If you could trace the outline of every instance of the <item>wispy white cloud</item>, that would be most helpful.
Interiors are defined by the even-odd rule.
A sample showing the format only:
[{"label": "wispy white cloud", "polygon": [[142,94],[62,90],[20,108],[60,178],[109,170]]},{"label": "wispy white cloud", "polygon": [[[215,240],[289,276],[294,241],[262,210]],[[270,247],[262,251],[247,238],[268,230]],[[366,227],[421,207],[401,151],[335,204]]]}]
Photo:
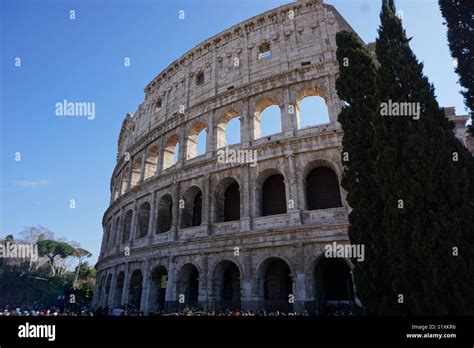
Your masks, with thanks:
[{"label": "wispy white cloud", "polygon": [[35,189],[33,188],[43,187],[47,185],[48,185],[48,181],[43,179],[39,180],[20,180],[12,181],[13,186],[22,188]]}]

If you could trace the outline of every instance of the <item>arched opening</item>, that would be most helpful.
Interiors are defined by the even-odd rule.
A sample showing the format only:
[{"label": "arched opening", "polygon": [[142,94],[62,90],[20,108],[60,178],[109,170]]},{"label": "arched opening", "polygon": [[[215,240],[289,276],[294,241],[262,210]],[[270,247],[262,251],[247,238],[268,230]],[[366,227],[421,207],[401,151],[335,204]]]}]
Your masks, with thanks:
[{"label": "arched opening", "polygon": [[122,173],[122,179],[121,190],[121,194],[124,194],[126,191],[128,187],[129,181],[129,173],[130,169],[129,164],[127,164],[124,169]]},{"label": "arched opening", "polygon": [[154,268],[151,275],[152,284],[150,290],[150,310],[155,311],[161,311],[165,310],[165,304],[166,290],[168,279],[168,274],[166,270],[163,266],[159,266]]},{"label": "arched opening", "polygon": [[224,147],[228,145],[237,144],[241,142],[241,136],[240,132],[241,128],[241,122],[240,118],[236,112],[226,112],[217,125],[217,149]]},{"label": "arched opening", "polygon": [[261,198],[262,206],[261,211],[263,216],[282,214],[287,212],[286,205],[286,199],[285,184],[283,175],[279,174],[275,174],[268,177],[264,182],[262,186],[261,193]]},{"label": "arched opening", "polygon": [[182,209],[181,222],[181,228],[186,228],[193,227],[201,225],[202,213],[202,193],[200,189],[196,186],[192,186],[185,192],[184,197],[184,208]]},{"label": "arched opening", "polygon": [[103,307],[104,297],[104,292],[103,294],[104,288],[105,276],[102,276],[99,283],[98,289],[98,293],[99,295],[98,300],[99,306]]},{"label": "arched opening", "polygon": [[145,171],[144,178],[145,180],[155,175],[157,170],[158,156],[159,151],[157,146],[153,146],[148,150],[148,154],[146,160],[145,167]]},{"label": "arched opening", "polygon": [[139,182],[140,181],[141,173],[142,160],[140,155],[138,155],[138,157],[134,160],[132,169],[131,186],[132,187],[136,186]]},{"label": "arched opening", "polygon": [[119,196],[121,191],[121,182],[122,184],[121,174],[118,174],[115,179],[114,181],[113,190],[113,198],[114,202]]},{"label": "arched opening", "polygon": [[219,184],[216,190],[215,196],[216,206],[216,222],[220,222],[235,221],[240,219],[240,191],[238,182],[234,178],[229,177],[222,180]]},{"label": "arched opening", "polygon": [[142,272],[139,270],[135,270],[132,274],[131,279],[130,277],[129,298],[129,304],[134,308],[138,310],[140,309],[141,297],[142,297],[143,277]]},{"label": "arched opening", "polygon": [[304,97],[297,103],[296,108],[298,123],[298,127],[301,128],[317,125],[326,124],[330,123],[329,116],[329,112],[325,100],[321,96],[315,95],[310,95],[305,97]]},{"label": "arched opening", "polygon": [[189,159],[205,154],[206,150],[206,145],[207,129],[206,125],[202,122],[196,122],[191,128],[189,134],[187,144],[187,154],[186,158]]},{"label": "arched opening", "polygon": [[106,226],[104,233],[104,242],[103,246],[104,250],[108,250],[109,246],[109,242],[111,231],[111,223],[109,222]]},{"label": "arched opening", "polygon": [[226,260],[219,263],[215,269],[214,274],[214,305],[217,310],[222,310],[229,309],[233,310],[241,307],[241,295],[240,272],[235,263]]},{"label": "arched opening", "polygon": [[163,170],[169,168],[177,163],[179,156],[179,137],[176,135],[172,135],[168,140],[163,152]]},{"label": "arched opening", "polygon": [[317,167],[309,172],[306,178],[306,193],[308,210],[313,210],[333,208],[342,206],[339,185],[337,177],[333,170],[327,167]]},{"label": "arched opening", "polygon": [[350,266],[348,264],[345,260],[336,258],[323,258],[316,264],[314,273],[315,281],[315,296],[321,312],[327,313],[332,311],[331,307],[336,307],[343,305],[347,305],[352,306],[354,302],[354,291]]},{"label": "arched opening", "polygon": [[140,207],[139,209],[138,222],[138,228],[139,230],[138,237],[141,238],[145,237],[148,233],[150,216],[150,205],[148,202],[144,202]]},{"label": "arched opening", "polygon": [[122,243],[126,243],[130,238],[132,223],[133,212],[132,210],[128,210],[125,217],[123,226],[122,237]]},{"label": "arched opening", "polygon": [[293,288],[291,276],[291,271],[287,263],[282,259],[273,257],[268,259],[262,264],[260,272],[262,281],[261,296],[264,302],[264,307],[266,310],[273,311],[279,310],[280,311],[288,312],[292,311],[292,301],[290,301],[290,295],[293,294]]},{"label": "arched opening", "polygon": [[124,278],[125,276],[123,271],[118,274],[118,275],[116,280],[114,298],[113,303],[113,307],[116,308],[120,307],[122,298],[124,282]]},{"label": "arched opening", "polygon": [[170,230],[172,226],[172,198],[169,194],[165,194],[160,200],[159,205],[158,203],[157,220],[156,233],[162,233],[166,232]]},{"label": "arched opening", "polygon": [[281,115],[281,110],[279,106],[272,100],[265,100],[257,106],[257,110],[254,115],[254,139],[265,137],[282,132]]},{"label": "arched opening", "polygon": [[197,269],[194,265],[190,264],[185,264],[182,268],[179,273],[178,282],[178,298],[183,300],[178,303],[184,307],[186,306],[197,307],[199,303],[199,273]]},{"label": "arched opening", "polygon": [[105,290],[105,305],[108,306],[110,297],[110,294],[112,282],[112,276],[110,273],[107,278]]}]

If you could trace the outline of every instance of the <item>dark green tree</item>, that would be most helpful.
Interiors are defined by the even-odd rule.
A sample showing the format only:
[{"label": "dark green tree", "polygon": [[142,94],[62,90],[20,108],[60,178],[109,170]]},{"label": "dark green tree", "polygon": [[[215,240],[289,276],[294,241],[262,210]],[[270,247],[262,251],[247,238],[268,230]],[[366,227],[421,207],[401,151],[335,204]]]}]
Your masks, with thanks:
[{"label": "dark green tree", "polygon": [[[461,92],[464,97],[465,104],[469,111],[471,116],[471,120],[474,121],[474,5],[472,0],[439,0],[439,4],[441,12],[446,21],[448,42],[452,57],[456,59],[457,65],[455,70],[459,77],[460,84],[465,90]],[[474,136],[474,123],[469,129],[470,133]]]},{"label": "dark green tree", "polygon": [[375,133],[374,124],[376,117],[377,102],[375,96],[376,67],[367,48],[355,33],[343,31],[336,34],[337,50],[337,57],[339,64],[339,77],[336,82],[336,88],[339,96],[345,103],[338,119],[344,132],[342,143],[343,147],[341,158],[344,168],[342,185],[348,193],[347,200],[352,209],[349,216],[349,237],[352,244],[363,244],[365,249],[365,260],[361,262],[354,261],[354,276],[357,294],[363,305],[366,312],[370,314],[382,314],[390,301],[389,293],[391,289],[385,276],[387,265],[385,257],[387,250],[382,232],[383,214],[383,202],[381,198],[375,173],[375,163],[377,154],[374,143]]},{"label": "dark green tree", "polygon": [[386,275],[392,288],[391,303],[386,310],[386,314],[459,314],[474,313],[474,267],[472,257],[467,247],[472,240],[474,217],[473,179],[469,177],[469,170],[473,170],[472,157],[455,137],[452,130],[453,126],[437,103],[433,87],[423,73],[423,65],[419,63],[409,46],[409,42],[400,20],[395,14],[395,7],[392,1],[384,0],[380,17],[381,21],[376,47],[377,58],[380,65],[377,71],[376,87],[376,99],[380,104],[375,125],[375,144],[377,153],[376,174],[378,185],[383,201],[383,233],[387,248],[386,259],[388,263]]}]

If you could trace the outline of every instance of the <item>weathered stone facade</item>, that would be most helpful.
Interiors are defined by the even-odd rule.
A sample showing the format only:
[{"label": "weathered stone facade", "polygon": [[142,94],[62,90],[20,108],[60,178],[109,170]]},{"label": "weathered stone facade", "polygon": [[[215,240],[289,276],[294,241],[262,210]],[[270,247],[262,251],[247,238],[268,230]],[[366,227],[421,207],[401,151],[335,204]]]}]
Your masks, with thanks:
[{"label": "weathered stone facade", "polygon": [[[342,172],[340,157],[342,133],[337,117],[342,106],[335,89],[337,70],[335,35],[338,31],[351,28],[333,7],[318,0],[304,0],[283,6],[247,20],[203,42],[174,62],[147,85],[145,100],[134,114],[127,114],[120,132],[117,163],[111,181],[111,203],[103,217],[104,235],[97,270],[97,286],[93,305],[115,307],[125,304],[133,304],[145,312],[197,304],[207,308],[240,307],[248,309],[276,308],[287,310],[315,309],[330,300],[354,301],[350,260],[323,258],[324,246],[331,242],[347,243],[348,207],[343,189],[339,188]],[[225,124],[235,117],[240,118],[241,141],[228,149],[258,151],[257,166],[241,163],[218,163],[218,152],[225,144]],[[324,98],[329,114],[329,124],[300,128],[298,105],[303,98],[314,95]],[[270,105],[277,105],[281,112],[281,133],[259,138],[260,112]],[[206,153],[196,157],[196,135],[206,129]],[[180,145],[177,161],[173,161],[176,143]],[[284,199],[284,212],[275,202]],[[323,200],[314,203],[313,194]]]}]

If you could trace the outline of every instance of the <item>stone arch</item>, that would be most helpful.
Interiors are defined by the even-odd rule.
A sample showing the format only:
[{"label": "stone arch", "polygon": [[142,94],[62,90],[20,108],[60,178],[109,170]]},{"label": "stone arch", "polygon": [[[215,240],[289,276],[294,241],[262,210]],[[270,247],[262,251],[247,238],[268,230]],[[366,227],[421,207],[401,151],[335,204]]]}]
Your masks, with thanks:
[{"label": "stone arch", "polygon": [[113,303],[113,307],[116,308],[121,306],[124,283],[125,279],[125,275],[124,271],[121,271],[117,276],[117,278],[115,284],[115,289]]},{"label": "stone arch", "polygon": [[293,309],[293,305],[290,301],[290,295],[294,295],[293,275],[292,266],[288,261],[281,257],[272,256],[263,260],[259,265],[257,269],[257,280],[258,282],[257,295],[264,309],[270,311],[280,310],[278,311],[291,312]]},{"label": "stone arch", "polygon": [[130,277],[129,294],[129,303],[132,307],[138,309],[136,310],[140,310],[140,308],[143,286],[143,275],[140,269],[135,269],[137,270],[134,270]]},{"label": "stone arch", "polygon": [[145,165],[145,169],[144,178],[145,180],[155,175],[157,171],[158,159],[159,150],[157,145],[154,145],[148,149]]},{"label": "stone arch", "polygon": [[316,160],[306,166],[303,173],[306,208],[308,210],[324,209],[336,207],[342,207],[342,199],[340,187],[340,174],[338,166],[327,160]]},{"label": "stone arch", "polygon": [[129,184],[129,180],[130,164],[128,163],[124,168],[122,172],[122,180],[120,193],[121,195],[125,193],[127,189]]},{"label": "stone arch", "polygon": [[241,271],[238,265],[232,261],[228,260],[221,260],[214,268],[212,275],[213,296],[214,308],[219,310],[240,308],[242,303],[241,298],[242,293],[241,288],[241,278],[242,276]]},{"label": "stone arch", "polygon": [[139,182],[141,177],[142,157],[139,155],[137,155],[136,158],[134,158],[133,162],[131,178],[131,187],[132,187],[136,186]]},{"label": "stone arch", "polygon": [[157,214],[156,233],[164,233],[170,230],[172,226],[173,215],[173,211],[172,207],[173,203],[171,195],[167,193],[162,196],[159,201],[157,210]]},{"label": "stone arch", "polygon": [[188,188],[185,192],[183,196],[184,203],[184,207],[181,211],[181,228],[186,228],[193,227],[201,225],[202,219],[202,190],[197,186],[195,185]]},{"label": "stone arch", "polygon": [[163,151],[163,170],[167,169],[171,167],[176,164],[177,160],[178,157],[179,159],[179,140],[180,140],[178,135],[174,134],[169,137],[166,143],[165,147]]},{"label": "stone arch", "polygon": [[141,205],[138,212],[138,223],[137,221],[138,227],[138,238],[142,238],[146,236],[148,233],[151,210],[151,205],[147,202],[145,202],[141,204]]},{"label": "stone arch", "polygon": [[352,275],[352,268],[350,262],[343,258],[327,258],[322,255],[313,264],[313,271],[311,279],[313,279],[314,283],[313,290],[319,312],[325,313],[327,305],[344,303],[352,305],[355,300],[355,296]]},{"label": "stone arch", "polygon": [[318,88],[310,88],[303,91],[300,95],[300,99],[297,99],[296,104],[296,121],[298,129],[318,125],[329,124],[330,122],[328,105],[324,96]]},{"label": "stone arch", "polygon": [[[224,146],[239,143],[241,142],[241,118],[236,111],[226,111],[219,120],[217,124],[216,131],[216,135],[217,149],[224,147]],[[237,129],[238,129],[238,136],[234,137],[239,139],[238,143],[229,141],[230,135],[228,132],[228,127],[235,119],[239,125],[238,127],[231,127]]]},{"label": "stone arch", "polygon": [[215,201],[216,213],[215,222],[223,222],[240,220],[240,204],[241,200],[240,193],[240,186],[238,182],[234,177],[228,177],[221,180],[217,186],[215,193]]},{"label": "stone arch", "polygon": [[150,279],[151,283],[150,285],[149,302],[151,311],[161,311],[165,310],[166,306],[166,289],[168,281],[168,273],[167,268],[161,265],[157,265],[151,270],[150,275]]},{"label": "stone arch", "polygon": [[287,213],[286,182],[284,174],[277,169],[269,168],[261,173],[257,178],[256,183],[256,202],[255,206],[256,210],[256,216],[266,216]]},{"label": "stone arch", "polygon": [[[282,132],[282,104],[278,102],[277,98],[269,97],[264,98],[256,104],[254,114],[254,139],[259,139],[259,138]],[[265,129],[271,130],[266,132],[264,130],[262,133],[262,126]],[[262,125],[262,118],[266,122]],[[278,118],[279,122],[276,122],[276,118]],[[268,125],[267,122],[267,116],[268,118]]]},{"label": "stone arch", "polygon": [[[178,273],[177,284],[177,292],[179,304],[183,306],[188,306],[197,307],[199,304],[199,299],[200,273],[198,269],[194,264],[190,263],[185,263],[180,269]],[[183,301],[179,301],[183,294],[184,296]]]},{"label": "stone arch", "polygon": [[[206,123],[202,121],[195,121],[189,129],[188,133],[186,149],[186,159],[190,159],[206,153],[207,130],[208,130]],[[199,148],[204,145],[204,149],[203,153],[200,153]],[[199,139],[202,133],[206,137],[203,139]],[[203,144],[200,144],[202,140]]]},{"label": "stone arch", "polygon": [[133,211],[132,209],[129,209],[126,214],[124,219],[122,233],[122,243],[125,243],[130,240],[131,234],[132,225]]}]

